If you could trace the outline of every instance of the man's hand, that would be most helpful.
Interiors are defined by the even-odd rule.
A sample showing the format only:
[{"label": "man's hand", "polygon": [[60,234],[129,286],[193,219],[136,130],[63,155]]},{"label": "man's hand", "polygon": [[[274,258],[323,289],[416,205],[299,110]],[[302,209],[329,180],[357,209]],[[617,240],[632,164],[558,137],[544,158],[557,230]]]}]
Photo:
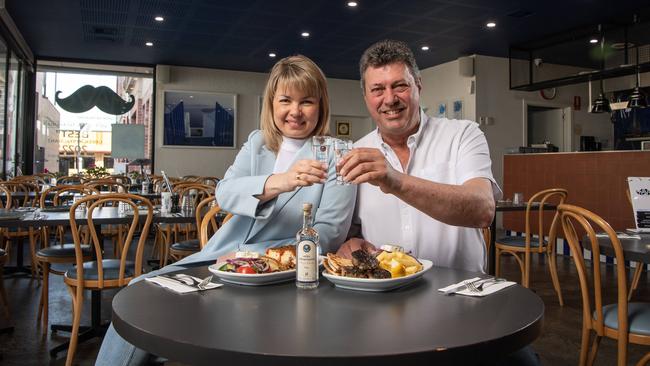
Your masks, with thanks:
[{"label": "man's hand", "polygon": [[340,169],[340,172],[345,181],[358,184],[367,182],[378,187],[385,193],[393,193],[399,191],[401,183],[400,173],[393,169],[379,149],[371,148],[356,148],[341,159],[337,165]]},{"label": "man's hand", "polygon": [[377,250],[375,246],[369,242],[364,240],[360,238],[351,238],[351,239],[343,243],[338,250],[336,254],[341,257],[351,259],[352,257],[351,253],[359,249],[363,249],[372,254]]}]

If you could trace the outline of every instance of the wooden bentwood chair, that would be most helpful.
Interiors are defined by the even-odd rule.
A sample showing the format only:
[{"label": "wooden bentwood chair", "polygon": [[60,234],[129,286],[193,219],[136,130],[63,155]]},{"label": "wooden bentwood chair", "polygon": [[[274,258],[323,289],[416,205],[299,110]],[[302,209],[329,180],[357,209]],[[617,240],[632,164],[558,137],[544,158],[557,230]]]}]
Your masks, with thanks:
[{"label": "wooden bentwood chair", "polygon": [[[35,261],[42,270],[42,279],[41,298],[39,302],[39,311],[37,319],[42,321],[43,333],[47,333],[49,317],[49,281],[50,273],[60,275],[64,275],[64,271],[57,271],[51,267],[55,264],[74,264],[76,260],[75,257],[75,243],[64,243],[65,229],[62,225],[54,227],[54,231],[55,243],[58,236],[58,244],[49,245],[50,229],[44,225],[41,229],[41,242],[43,247],[37,251],[33,248],[33,254]],[[48,194],[55,193],[52,202],[54,206],[61,206],[67,201],[71,201],[74,194],[91,195],[100,193],[94,189],[79,185],[63,185],[49,188],[41,194],[40,203],[41,210],[45,211],[48,207],[46,204]],[[82,249],[84,256],[87,260],[91,258],[91,249],[89,245],[83,245]]]},{"label": "wooden bentwood chair", "polygon": [[[558,211],[561,215],[561,222],[566,238],[569,243],[579,278],[583,308],[583,322],[580,361],[579,366],[593,365],[602,336],[617,340],[618,349],[617,366],[626,366],[627,358],[627,343],[650,345],[650,303],[628,303],[627,294],[627,277],[623,250],[616,233],[606,221],[594,213],[578,206],[562,204],[558,206]],[[600,251],[594,226],[600,231],[605,232],[609,239],[615,252],[617,284],[617,303],[603,306],[603,291],[599,259]],[[583,243],[584,247],[591,250],[592,255],[593,287],[591,287],[588,276],[588,270],[583,256],[577,227],[585,231],[589,239],[589,243]],[[636,366],[644,365],[650,360],[650,351],[638,362]],[[595,334],[592,345],[589,345],[592,330]]]},{"label": "wooden bentwood chair", "polygon": [[199,237],[200,249],[203,249],[212,235],[221,227],[222,227],[233,217],[233,213],[228,213],[221,222],[220,225],[215,217],[221,212],[221,208],[217,205],[215,205],[205,214],[203,218],[199,227]]},{"label": "wooden bentwood chair", "polygon": [[[202,200],[196,207],[195,211],[197,228],[200,230],[201,226],[204,221],[206,222],[205,234],[207,238],[201,238],[200,232],[197,239],[192,239],[172,244],[170,247],[169,253],[174,260],[179,260],[187,256],[200,251],[204,247],[211,236],[233,216],[229,212],[221,222],[216,217],[222,212],[216,204],[214,196],[210,196]],[[165,258],[165,263],[168,261]]]},{"label": "wooden bentwood chair", "polygon": [[[525,213],[525,237],[511,236],[499,238],[495,240],[496,263],[495,273],[498,278],[500,271],[500,258],[501,254],[506,253],[512,255],[519,264],[522,275],[521,283],[525,288],[530,288],[530,277],[531,255],[533,253],[542,254],[546,255],[549,265],[549,269],[553,285],[559,300],[560,306],[564,305],[557,272],[556,256],[555,249],[556,245],[557,231],[559,224],[559,215],[557,211],[553,217],[548,235],[548,240],[545,239],[544,226],[544,204],[556,201],[560,204],[564,203],[567,197],[567,190],[558,188],[551,188],[539,192],[535,194],[529,199]],[[537,210],[537,238],[533,238],[532,223],[535,210]],[[536,202],[540,203],[538,208],[532,207]],[[523,259],[519,256],[523,254]]]},{"label": "wooden bentwood chair", "polygon": [[[70,211],[70,220],[75,247],[76,266],[65,273],[64,280],[72,297],[73,309],[73,324],[66,361],[66,366],[71,366],[76,349],[83,305],[84,289],[93,291],[125,287],[132,280],[142,274],[143,253],[147,236],[153,219],[153,206],[148,200],[140,196],[131,194],[104,194],[88,196],[74,203]],[[131,207],[133,212],[124,243],[124,247],[118,259],[105,259],[101,241],[92,219],[93,212],[107,205],[117,207],[120,201]],[[91,236],[91,243],[96,260],[87,262],[83,252],[78,226],[75,220],[75,210],[80,205],[87,205],[87,223]],[[129,250],[141,220],[140,214],[143,206],[146,211],[146,215],[135,250]]]}]

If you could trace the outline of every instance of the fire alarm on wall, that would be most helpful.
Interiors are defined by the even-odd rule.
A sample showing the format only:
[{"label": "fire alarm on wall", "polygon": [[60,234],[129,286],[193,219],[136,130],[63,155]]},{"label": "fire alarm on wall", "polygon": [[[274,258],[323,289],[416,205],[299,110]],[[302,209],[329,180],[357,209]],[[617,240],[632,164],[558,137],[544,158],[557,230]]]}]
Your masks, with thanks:
[{"label": "fire alarm on wall", "polygon": [[579,111],[581,108],[581,97],[579,96],[574,96],[573,102],[573,106],[574,110]]}]

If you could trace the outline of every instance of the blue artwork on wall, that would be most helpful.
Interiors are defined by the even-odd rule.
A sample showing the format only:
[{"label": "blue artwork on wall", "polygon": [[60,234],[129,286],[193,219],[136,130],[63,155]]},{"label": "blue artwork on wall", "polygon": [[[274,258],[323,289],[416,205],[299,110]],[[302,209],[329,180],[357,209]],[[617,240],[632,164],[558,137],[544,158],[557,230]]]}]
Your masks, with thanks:
[{"label": "blue artwork on wall", "polygon": [[164,145],[173,146],[236,147],[236,117],[235,94],[204,93],[180,91],[165,91],[164,131]]}]

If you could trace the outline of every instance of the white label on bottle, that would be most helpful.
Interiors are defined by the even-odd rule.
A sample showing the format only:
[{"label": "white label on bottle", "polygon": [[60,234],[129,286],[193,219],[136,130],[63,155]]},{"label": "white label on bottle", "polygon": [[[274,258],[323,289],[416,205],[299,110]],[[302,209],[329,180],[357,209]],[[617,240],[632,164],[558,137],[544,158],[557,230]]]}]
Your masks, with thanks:
[{"label": "white label on bottle", "polygon": [[313,241],[307,240],[303,240],[297,244],[296,252],[297,256],[297,280],[301,282],[313,282],[318,280],[317,246]]}]

